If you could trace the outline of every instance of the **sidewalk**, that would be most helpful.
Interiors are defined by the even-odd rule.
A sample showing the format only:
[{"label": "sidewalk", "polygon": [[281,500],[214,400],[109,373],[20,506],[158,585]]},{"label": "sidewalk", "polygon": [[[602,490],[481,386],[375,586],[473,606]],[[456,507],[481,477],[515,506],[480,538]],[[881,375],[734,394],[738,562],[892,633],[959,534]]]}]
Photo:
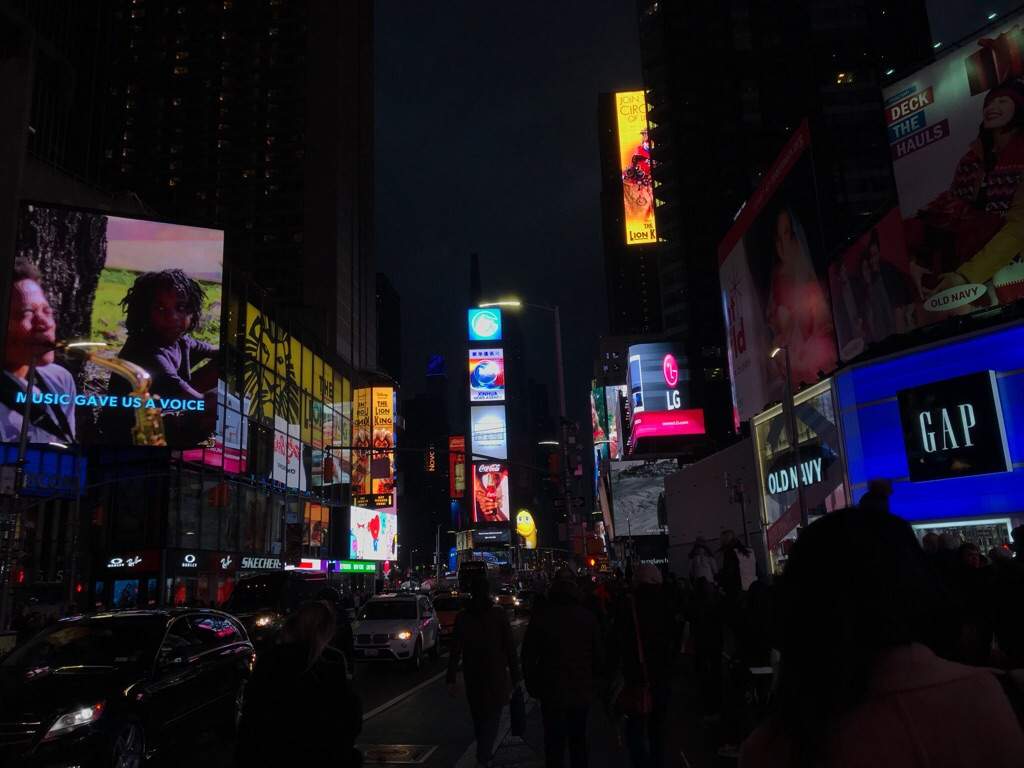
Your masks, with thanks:
[{"label": "sidewalk", "polygon": [[[667,726],[668,736],[667,765],[650,768],[735,768],[736,760],[717,758],[712,733],[702,727],[695,700],[695,688],[680,664],[673,675],[673,694]],[[495,768],[544,768],[543,729],[539,702],[531,699],[527,703],[527,730],[525,739],[510,736],[507,709],[503,715],[494,762]],[[588,743],[591,768],[628,768],[631,764],[625,747],[619,745],[615,730],[602,703],[594,702],[588,720]],[[475,764],[475,745],[471,745],[456,768],[472,768]]]}]

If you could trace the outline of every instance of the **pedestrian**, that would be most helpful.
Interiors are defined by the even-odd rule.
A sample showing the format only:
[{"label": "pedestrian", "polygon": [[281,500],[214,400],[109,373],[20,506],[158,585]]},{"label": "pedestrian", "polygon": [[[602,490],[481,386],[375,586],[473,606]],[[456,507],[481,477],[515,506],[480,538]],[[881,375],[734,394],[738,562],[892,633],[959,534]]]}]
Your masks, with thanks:
[{"label": "pedestrian", "polygon": [[236,761],[239,766],[275,768],[284,765],[330,764],[333,768],[357,768],[363,762],[354,745],[362,726],[362,703],[349,686],[343,656],[328,645],[335,633],[335,616],[332,608],[324,602],[314,601],[302,605],[288,618],[282,631],[280,643],[261,652],[247,687],[236,747]]},{"label": "pedestrian", "polygon": [[613,646],[623,678],[623,692],[620,696],[621,711],[626,717],[626,739],[634,768],[661,767],[665,764],[665,726],[671,692],[672,664],[679,646],[675,644],[674,609],[663,587],[663,579],[660,570],[652,564],[643,564],[635,571],[633,591],[621,605],[616,617]]},{"label": "pedestrian", "polygon": [[710,583],[716,583],[717,567],[712,552],[703,538],[698,537],[695,542],[689,554],[690,565],[689,570],[690,583],[696,587],[699,580],[703,579]]},{"label": "pedestrian", "polygon": [[468,607],[458,613],[455,621],[447,675],[447,682],[450,695],[455,697],[458,668],[461,660],[465,690],[474,726],[478,766],[491,766],[502,710],[509,702],[513,687],[520,685],[521,675],[510,625],[504,610],[494,605],[486,577],[476,577],[471,584],[471,597]]},{"label": "pedestrian", "polygon": [[522,656],[525,679],[528,693],[541,701],[546,763],[547,768],[562,768],[565,764],[565,752],[568,745],[571,768],[586,768],[588,761],[586,734],[588,712],[595,693],[595,672],[604,666],[604,651],[598,621],[593,613],[581,604],[581,593],[569,568],[562,568],[556,573],[543,608],[534,611],[523,642]]},{"label": "pedestrian", "polygon": [[961,665],[939,658],[926,645],[939,607],[932,574],[909,524],[891,514],[871,509],[848,509],[830,513],[807,527],[796,543],[779,587],[781,660],[778,682],[778,712],[744,742],[740,760],[741,768],[865,766],[892,768],[907,766],[973,765],[1000,768],[1024,765],[1024,735],[1002,687],[990,670]]}]

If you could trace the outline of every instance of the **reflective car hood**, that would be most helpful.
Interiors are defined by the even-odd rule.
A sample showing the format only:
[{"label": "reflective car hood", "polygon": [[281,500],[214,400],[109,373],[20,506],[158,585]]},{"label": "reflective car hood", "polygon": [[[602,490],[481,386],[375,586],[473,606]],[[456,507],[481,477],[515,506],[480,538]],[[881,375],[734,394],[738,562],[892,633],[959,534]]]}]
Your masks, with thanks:
[{"label": "reflective car hood", "polygon": [[145,676],[138,668],[111,668],[107,667],[65,668],[59,671],[45,669],[31,670],[15,667],[0,667],[0,721],[48,720],[63,712],[124,696],[126,689]]}]

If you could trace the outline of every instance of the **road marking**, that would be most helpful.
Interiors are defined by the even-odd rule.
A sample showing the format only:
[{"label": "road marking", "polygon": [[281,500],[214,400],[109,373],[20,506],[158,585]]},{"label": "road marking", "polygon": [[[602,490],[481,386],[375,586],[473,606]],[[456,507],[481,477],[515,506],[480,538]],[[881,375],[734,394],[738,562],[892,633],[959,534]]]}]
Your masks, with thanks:
[{"label": "road marking", "polygon": [[408,698],[422,689],[445,677],[447,673],[446,669],[412,688],[368,712],[363,715],[364,722],[387,710]]}]

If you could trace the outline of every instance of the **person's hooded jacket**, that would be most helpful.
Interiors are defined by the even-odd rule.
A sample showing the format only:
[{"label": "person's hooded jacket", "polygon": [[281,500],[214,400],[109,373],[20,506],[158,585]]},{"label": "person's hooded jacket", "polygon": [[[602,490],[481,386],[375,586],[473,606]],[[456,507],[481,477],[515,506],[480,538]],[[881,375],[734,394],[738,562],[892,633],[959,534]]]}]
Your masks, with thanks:
[{"label": "person's hooded jacket", "polygon": [[556,580],[549,589],[547,600],[542,610],[534,614],[528,627],[522,647],[522,658],[525,681],[529,694],[550,705],[570,707],[588,705],[593,697],[595,671],[601,669],[604,663],[604,650],[598,621],[594,613],[581,604],[581,593],[574,581]]}]

